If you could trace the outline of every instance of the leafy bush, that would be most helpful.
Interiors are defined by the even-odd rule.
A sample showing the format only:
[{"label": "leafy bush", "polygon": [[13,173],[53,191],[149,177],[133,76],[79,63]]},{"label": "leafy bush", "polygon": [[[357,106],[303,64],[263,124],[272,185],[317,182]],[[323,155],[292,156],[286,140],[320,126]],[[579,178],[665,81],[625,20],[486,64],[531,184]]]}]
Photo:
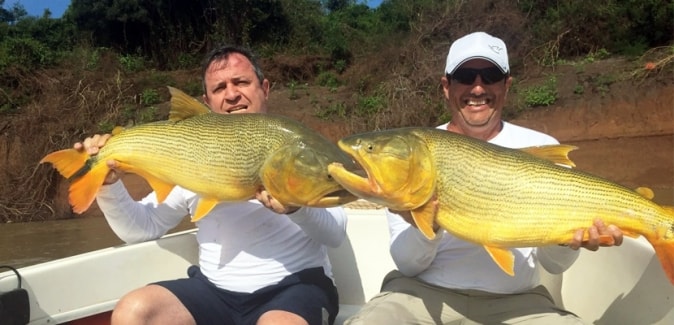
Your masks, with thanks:
[{"label": "leafy bush", "polygon": [[142,92],[141,97],[141,104],[147,106],[156,104],[160,102],[160,97],[158,93],[155,89],[146,89]]},{"label": "leafy bush", "polygon": [[323,71],[325,72],[321,72],[317,77],[316,80],[318,84],[319,85],[324,87],[335,88],[341,85],[341,83],[338,78],[334,73],[327,71]]},{"label": "leafy bush", "polygon": [[557,81],[555,76],[550,76],[543,85],[532,86],[522,90],[522,95],[524,99],[525,104],[530,107],[543,106],[548,106],[554,103],[557,99]]}]

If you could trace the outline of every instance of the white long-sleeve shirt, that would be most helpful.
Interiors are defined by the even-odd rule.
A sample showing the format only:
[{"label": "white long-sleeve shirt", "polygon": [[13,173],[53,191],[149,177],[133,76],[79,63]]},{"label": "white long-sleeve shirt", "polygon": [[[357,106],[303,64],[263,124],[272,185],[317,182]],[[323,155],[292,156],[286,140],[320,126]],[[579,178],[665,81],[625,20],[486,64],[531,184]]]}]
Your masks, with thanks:
[{"label": "white long-sleeve shirt", "polygon": [[[243,202],[221,203],[196,223],[199,248],[199,263],[201,271],[212,283],[221,288],[238,292],[250,292],[279,282],[288,275],[311,267],[323,267],[327,276],[333,278],[326,246],[338,247],[346,236],[346,215],[341,207],[325,209],[303,207],[289,215],[279,215],[266,208],[257,199]],[[176,186],[163,203],[158,204],[154,192],[138,202],[132,199],[121,181],[102,187],[97,197],[97,202],[114,232],[126,243],[135,243],[159,238],[180,223],[191,211],[195,211],[198,200],[197,194]]]},{"label": "white long-sleeve shirt", "polygon": [[[496,293],[516,293],[532,288],[540,283],[537,260],[549,273],[557,274],[566,270],[578,257],[579,251],[559,246],[549,246],[534,248],[515,248],[511,249],[515,257],[514,268],[515,276],[511,277],[500,269],[482,246],[460,239],[442,230],[430,241],[418,230],[405,221],[400,215],[387,211],[387,215],[391,237],[391,245],[390,250],[392,257],[400,272],[408,276],[416,276],[426,282],[439,286],[457,289],[473,289]],[[539,132],[504,122],[502,131],[488,142],[506,147],[517,148],[553,144],[558,144],[557,140],[550,136]],[[447,123],[437,128],[447,130]]]}]

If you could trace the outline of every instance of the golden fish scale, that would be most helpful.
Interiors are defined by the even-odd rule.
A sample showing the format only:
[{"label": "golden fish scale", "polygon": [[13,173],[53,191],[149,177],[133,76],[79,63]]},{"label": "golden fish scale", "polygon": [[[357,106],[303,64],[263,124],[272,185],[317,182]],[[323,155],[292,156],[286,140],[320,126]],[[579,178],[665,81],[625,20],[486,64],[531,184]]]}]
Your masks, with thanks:
[{"label": "golden fish scale", "polygon": [[[461,136],[446,136],[446,131],[433,132],[423,132],[422,136],[427,142],[434,156],[437,173],[437,190],[439,194],[439,224],[445,223],[460,236],[479,242],[487,241],[505,246],[528,246],[568,242],[575,230],[589,227],[595,218],[601,218],[605,223],[618,225],[621,229],[639,233],[652,233],[659,227],[668,228],[668,236],[672,236],[671,223],[667,221],[663,209],[630,189],[583,172],[559,166],[516,150],[507,149]],[[438,165],[442,161],[451,163],[447,166]]]},{"label": "golden fish scale", "polygon": [[212,114],[205,114],[177,122],[165,121],[150,123],[131,128],[112,137],[99,153],[97,163],[110,159],[129,164],[150,173],[159,179],[168,179],[180,184],[190,184],[192,191],[214,193],[214,198],[225,200],[249,198],[259,186],[259,170],[269,152],[297,137],[312,137],[312,134],[286,123],[283,119],[260,114],[246,114],[227,116]]}]

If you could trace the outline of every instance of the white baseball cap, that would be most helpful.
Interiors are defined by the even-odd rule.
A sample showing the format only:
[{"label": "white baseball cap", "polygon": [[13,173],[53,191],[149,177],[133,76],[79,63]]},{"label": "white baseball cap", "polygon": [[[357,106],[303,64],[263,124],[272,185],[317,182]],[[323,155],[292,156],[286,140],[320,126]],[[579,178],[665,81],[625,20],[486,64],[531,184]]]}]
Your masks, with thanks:
[{"label": "white baseball cap", "polygon": [[462,64],[472,59],[484,59],[489,61],[496,65],[505,74],[509,73],[509,67],[507,49],[505,43],[500,39],[492,36],[484,32],[474,32],[456,40],[450,47],[446,62],[445,74],[451,74]]}]

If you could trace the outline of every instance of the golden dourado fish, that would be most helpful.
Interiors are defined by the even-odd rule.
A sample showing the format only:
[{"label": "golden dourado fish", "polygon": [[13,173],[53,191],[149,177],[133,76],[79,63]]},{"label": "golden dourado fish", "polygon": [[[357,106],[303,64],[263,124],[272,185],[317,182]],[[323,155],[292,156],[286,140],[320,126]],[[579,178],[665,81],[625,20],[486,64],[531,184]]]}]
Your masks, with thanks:
[{"label": "golden dourado fish", "polygon": [[[338,162],[329,165],[328,169],[333,178],[347,190],[362,198],[388,207],[394,210],[410,210],[417,227],[430,239],[434,236],[432,228],[434,222],[457,237],[482,245],[503,271],[513,276],[513,256],[508,247],[528,247],[570,243],[576,230],[589,228],[597,217],[620,228],[624,234],[635,237],[642,235],[651,243],[669,280],[674,284],[674,208],[659,206],[651,201],[652,192],[645,189],[638,192],[593,175],[560,165],[574,166],[567,154],[576,147],[561,145],[509,149],[451,132],[432,128],[402,128],[351,135],[338,141],[339,147],[355,159],[367,173],[367,178],[346,169]],[[605,244],[613,239],[609,235],[600,238]]]},{"label": "golden dourado fish", "polygon": [[211,113],[205,105],[179,90],[169,87],[171,95],[171,109],[168,120],[139,125],[113,134],[97,155],[91,156],[82,151],[67,149],[50,153],[42,159],[41,163],[49,162],[65,177],[70,180],[69,200],[75,213],[81,213],[88,209],[109,171],[106,160],[115,160],[123,171],[137,174],[145,179],[156,193],[159,202],[163,202],[176,184],[201,196],[196,211],[192,217],[193,221],[199,220],[219,202],[249,200],[262,186],[281,203],[289,205],[321,207],[338,206],[358,198],[346,191],[327,174],[327,164],[337,161],[348,166],[355,166],[352,160],[333,143],[318,133],[289,118],[268,114],[235,114],[227,115]]}]

